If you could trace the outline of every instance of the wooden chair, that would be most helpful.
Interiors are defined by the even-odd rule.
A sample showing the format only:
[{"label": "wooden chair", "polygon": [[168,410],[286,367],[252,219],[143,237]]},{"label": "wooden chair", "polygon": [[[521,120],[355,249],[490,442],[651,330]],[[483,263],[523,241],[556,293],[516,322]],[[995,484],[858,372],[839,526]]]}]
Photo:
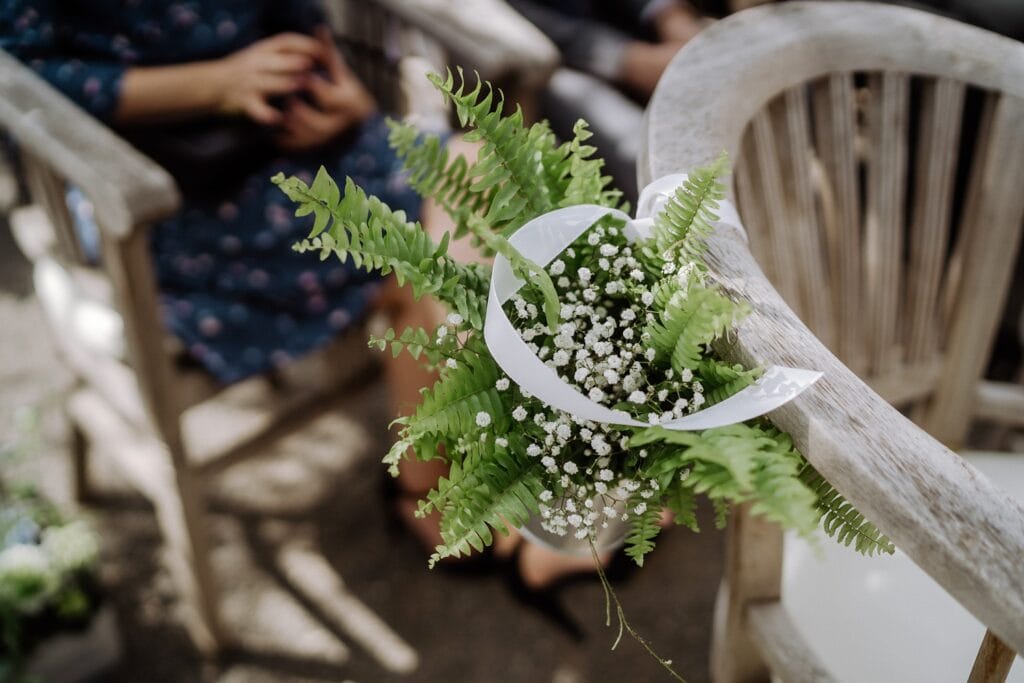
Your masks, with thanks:
[{"label": "wooden chair", "polygon": [[[946,594],[987,628],[969,680],[1002,681],[1024,643],[1024,505],[999,487],[1011,488],[1007,472],[1024,481],[1023,459],[969,460],[948,449],[962,446],[972,417],[1006,418],[1024,424],[1024,387],[989,383],[982,378],[1020,244],[1024,204],[1024,44],[922,12],[879,4],[793,2],[748,10],[715,24],[681,51],[663,77],[647,112],[639,183],[708,163],[725,150],[736,164],[729,198],[737,201],[748,235],[723,226],[710,241],[711,270],[727,289],[752,302],[754,312],[723,352],[746,365],[788,364],[821,370],[825,377],[810,391],[772,415],[817,469]],[[712,658],[713,676],[719,682],[766,680],[770,672],[785,681],[833,680],[816,652],[828,634],[816,633],[803,618],[835,609],[836,595],[869,596],[865,585],[832,586],[794,619],[789,598],[807,586],[785,580],[782,532],[739,508],[729,521],[726,575],[718,602]],[[831,628],[855,658],[872,658],[871,648],[858,649],[848,615],[837,614]],[[899,557],[865,560],[877,580],[886,580]],[[884,620],[869,623],[903,648]],[[938,680],[892,674],[885,680]],[[927,654],[901,649],[903,660]],[[940,680],[962,678],[950,667]],[[849,673],[845,680],[881,680]],[[978,468],[1000,473],[995,483]],[[785,543],[790,572],[793,543]],[[980,103],[976,126],[970,111]],[[966,675],[971,661],[957,663]]]},{"label": "wooden chair", "polygon": [[[10,220],[20,246],[34,263],[36,284],[60,352],[79,380],[66,405],[74,431],[75,474],[79,495],[87,492],[86,443],[100,443],[133,483],[152,501],[169,550],[168,559],[188,613],[184,621],[199,650],[210,655],[230,642],[219,617],[217,582],[210,569],[202,480],[254,451],[258,445],[298,428],[368,366],[364,331],[357,330],[323,352],[311,355],[272,377],[260,377],[223,389],[202,372],[185,370],[177,361],[178,346],[166,337],[159,318],[147,226],[175,213],[180,194],[170,175],[57,92],[11,56],[0,52],[0,130],[15,139],[31,202],[13,211]],[[429,2],[375,3],[334,1],[326,4],[338,31],[345,29],[356,70],[378,85],[402,86],[402,73],[417,78],[411,90],[377,89],[381,100],[416,113],[424,67],[408,68],[410,55],[433,60],[432,68],[443,68],[448,46],[486,78],[530,81],[552,70],[556,53],[544,37],[498,1],[476,0],[448,21],[444,33],[438,27],[456,8]],[[88,262],[76,237],[64,198],[68,185],[76,186],[92,203],[101,234],[102,266]],[[503,31],[472,30],[472,26],[492,26],[499,19],[506,23]],[[214,399],[222,406],[215,414],[205,410]],[[426,116],[436,118],[436,105],[428,103]],[[486,33],[486,45],[474,40]]]}]

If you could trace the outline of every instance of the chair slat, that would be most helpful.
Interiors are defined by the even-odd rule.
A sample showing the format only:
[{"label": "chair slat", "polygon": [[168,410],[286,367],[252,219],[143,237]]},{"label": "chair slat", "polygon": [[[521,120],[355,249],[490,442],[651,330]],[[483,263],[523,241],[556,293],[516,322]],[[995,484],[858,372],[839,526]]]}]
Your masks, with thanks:
[{"label": "chair slat", "polygon": [[861,307],[861,239],[858,170],[854,147],[857,128],[855,114],[853,73],[844,72],[831,74],[814,85],[815,123],[815,143],[821,154],[824,178],[835,201],[836,233],[827,235],[830,269],[837,287],[833,294],[838,317],[837,355],[855,372],[862,373],[865,368],[862,328],[863,314]]},{"label": "chair slat", "polygon": [[748,127],[741,147],[742,153],[734,167],[734,178],[739,211],[746,229],[752,253],[756,254],[760,264],[767,277],[771,280],[774,276],[773,267],[773,260],[771,256],[772,245],[768,237],[769,230],[763,210],[764,206],[761,189],[755,178],[756,150],[754,149],[752,133]]},{"label": "chair slat", "polygon": [[903,252],[905,181],[906,174],[909,78],[906,74],[888,71],[870,76],[870,89],[874,96],[868,120],[870,143],[865,221],[864,270],[866,304],[871,325],[870,346],[870,375],[884,374],[898,364],[900,352],[897,346],[897,325],[900,299],[902,295],[901,278]]},{"label": "chair slat", "polygon": [[940,379],[936,399],[927,416],[927,427],[934,436],[945,443],[955,445],[962,443],[970,421],[973,393],[969,390],[981,378],[994,341],[994,334],[1005,301],[1024,221],[1024,194],[1020,187],[1020,179],[1024,174],[1024,98],[991,94],[988,117],[978,141],[978,151],[972,171],[961,229],[961,270],[972,275],[964,279],[955,294],[949,326],[947,357],[951,361]]},{"label": "chair slat", "polygon": [[907,360],[911,363],[922,361],[937,352],[940,329],[938,325],[938,294],[948,243],[953,184],[955,175],[965,90],[963,83],[949,79],[934,79],[923,84],[912,218],[910,253],[910,267],[908,271]]},{"label": "chair slat", "polygon": [[786,301],[798,314],[802,313],[792,244],[786,229],[789,222],[790,213],[787,209],[781,180],[782,176],[776,140],[769,111],[763,110],[755,116],[752,122],[753,143],[756,150],[758,176],[763,192],[762,196],[770,228],[768,237],[771,244],[773,283]]},{"label": "chair slat", "polygon": [[790,165],[787,186],[791,194],[792,210],[789,229],[792,233],[791,243],[798,266],[797,273],[805,322],[826,346],[834,348],[834,333],[831,311],[831,290],[826,268],[826,255],[819,225],[814,196],[814,180],[811,165],[814,154],[811,141],[807,88],[802,86],[787,90],[784,95],[786,136],[789,147],[786,157]]}]

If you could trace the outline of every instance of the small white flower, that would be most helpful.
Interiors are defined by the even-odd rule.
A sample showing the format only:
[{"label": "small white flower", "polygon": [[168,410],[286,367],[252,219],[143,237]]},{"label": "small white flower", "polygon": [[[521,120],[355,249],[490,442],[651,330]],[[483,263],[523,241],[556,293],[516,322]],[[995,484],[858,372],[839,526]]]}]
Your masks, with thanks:
[{"label": "small white flower", "polygon": [[510,380],[506,377],[502,377],[496,381],[495,385],[496,389],[500,391],[504,391],[508,389],[510,385]]},{"label": "small white flower", "polygon": [[556,434],[559,438],[563,440],[567,440],[571,435],[571,429],[568,424],[562,423],[557,426],[556,430]]},{"label": "small white flower", "polygon": [[556,463],[555,459],[552,456],[548,455],[542,458],[541,461],[542,465],[547,468],[551,468],[555,467]]},{"label": "small white flower", "polygon": [[628,328],[624,330],[623,329],[622,334],[623,338],[627,340],[632,340],[634,336],[634,331],[630,328]]},{"label": "small white flower", "polygon": [[541,493],[538,498],[543,502],[547,502],[552,500],[553,496],[553,492],[545,489]]},{"label": "small white flower", "polygon": [[555,366],[559,367],[567,365],[570,359],[570,355],[565,349],[561,349],[556,351],[552,359]]},{"label": "small white flower", "polygon": [[565,289],[569,287],[571,283],[569,279],[564,276],[560,276],[557,281],[557,286],[563,289]]},{"label": "small white flower", "polygon": [[571,461],[567,461],[563,466],[563,470],[567,473],[571,475],[572,474],[576,474],[578,471],[578,467],[575,462]]},{"label": "small white flower", "polygon": [[495,440],[495,444],[500,447],[504,448],[508,448],[508,442],[506,438],[502,437],[497,437]]},{"label": "small white flower", "polygon": [[654,300],[654,294],[649,291],[644,291],[641,296],[641,300],[644,305],[649,306],[653,304]]},{"label": "small white flower", "polygon": [[596,300],[597,296],[597,292],[592,288],[588,288],[583,291],[583,297],[585,301],[592,302]]},{"label": "small white flower", "polygon": [[662,389],[658,391],[657,397],[659,402],[664,402],[667,398],[669,391],[666,389]]},{"label": "small white flower", "polygon": [[647,509],[647,504],[644,502],[640,502],[634,509],[634,514],[641,515],[645,513]]},{"label": "small white flower", "polygon": [[598,265],[601,270],[606,271],[610,269],[611,265],[609,261],[605,258],[600,258],[598,261]]},{"label": "small white flower", "polygon": [[600,254],[607,257],[613,256],[618,253],[619,249],[615,245],[609,244],[602,244],[599,250]]},{"label": "small white flower", "polygon": [[644,273],[639,269],[633,269],[630,273],[630,277],[639,282],[643,282],[645,278]]},{"label": "small white flower", "polygon": [[481,411],[476,414],[475,419],[476,425],[482,428],[485,428],[491,424],[492,420],[491,415],[484,411]]},{"label": "small white flower", "polygon": [[644,353],[645,358],[649,361],[653,361],[656,356],[656,350],[653,348],[648,348]]},{"label": "small white flower", "polygon": [[440,326],[437,330],[436,336],[439,341],[444,339],[448,332],[448,328],[444,326]]},{"label": "small white flower", "polygon": [[594,482],[594,488],[595,492],[602,495],[607,492],[607,484],[600,481]]},{"label": "small white flower", "polygon": [[527,412],[523,406],[518,406],[512,411],[512,416],[517,422],[521,422],[525,420],[527,416]]},{"label": "small white flower", "polygon": [[580,267],[577,272],[579,279],[583,284],[587,283],[591,280],[592,274],[591,269],[584,267]]},{"label": "small white flower", "polygon": [[614,473],[609,469],[605,468],[598,472],[598,477],[601,481],[606,482],[611,481],[614,477]]},{"label": "small white flower", "polygon": [[603,508],[602,513],[607,517],[613,518],[618,516],[618,511],[612,506],[608,505]]},{"label": "small white flower", "polygon": [[630,321],[635,320],[636,316],[635,312],[631,309],[624,309],[621,314],[621,319],[625,321]]},{"label": "small white flower", "polygon": [[581,540],[585,538],[589,535],[589,531],[585,528],[581,528],[574,532],[574,538]]},{"label": "small white flower", "polygon": [[460,314],[456,312],[451,312],[447,317],[447,322],[453,325],[457,326],[463,324],[463,318]]},{"label": "small white flower", "polygon": [[688,368],[684,368],[682,372],[680,373],[680,377],[681,381],[685,382],[689,382],[693,379],[693,375],[692,371]]},{"label": "small white flower", "polygon": [[578,528],[583,520],[582,516],[576,513],[572,513],[567,518],[567,522],[572,526]]},{"label": "small white flower", "polygon": [[629,401],[636,404],[641,404],[645,402],[647,397],[645,393],[638,390],[631,393],[628,398]]},{"label": "small white flower", "polygon": [[528,446],[526,451],[529,456],[534,457],[538,456],[542,451],[541,447],[534,443]]},{"label": "small white flower", "polygon": [[590,390],[588,395],[591,400],[595,402],[601,402],[605,397],[605,393],[599,388],[595,387]]},{"label": "small white flower", "polygon": [[451,369],[455,369],[457,368],[457,364],[456,360],[452,358],[448,358],[446,361],[446,366]]},{"label": "small white flower", "polygon": [[574,374],[574,380],[577,382],[582,382],[589,374],[589,370],[584,367],[578,367]]},{"label": "small white flower", "polygon": [[549,271],[551,275],[560,275],[565,272],[565,263],[559,259],[552,262],[549,267]]},{"label": "small white flower", "polygon": [[674,272],[676,268],[675,263],[670,261],[665,263],[662,268],[662,272],[666,274],[670,274]]}]

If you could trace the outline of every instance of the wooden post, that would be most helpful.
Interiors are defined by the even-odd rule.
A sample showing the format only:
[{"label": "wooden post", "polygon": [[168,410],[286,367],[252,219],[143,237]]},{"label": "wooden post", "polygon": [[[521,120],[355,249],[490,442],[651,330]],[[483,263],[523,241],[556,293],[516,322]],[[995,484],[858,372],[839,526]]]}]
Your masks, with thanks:
[{"label": "wooden post", "polygon": [[748,503],[733,510],[728,529],[725,578],[720,589],[716,610],[711,655],[712,680],[716,683],[751,683],[769,680],[770,673],[763,658],[750,638],[746,628],[746,608],[753,602],[775,601],[780,599],[781,585],[783,540],[781,528],[776,524],[752,515]]},{"label": "wooden post", "polygon": [[989,630],[987,629],[969,677],[968,683],[1004,683],[1015,658],[1016,653]]}]

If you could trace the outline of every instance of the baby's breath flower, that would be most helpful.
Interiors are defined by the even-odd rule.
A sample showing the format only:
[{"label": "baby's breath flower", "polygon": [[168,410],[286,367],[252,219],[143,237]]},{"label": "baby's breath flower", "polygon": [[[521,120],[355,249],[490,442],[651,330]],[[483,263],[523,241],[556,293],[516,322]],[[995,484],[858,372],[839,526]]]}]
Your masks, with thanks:
[{"label": "baby's breath flower", "polygon": [[565,264],[561,259],[557,259],[549,265],[549,271],[551,275],[561,275],[565,270]]},{"label": "baby's breath flower", "polygon": [[647,398],[645,393],[638,390],[631,393],[628,398],[629,401],[636,404],[641,404],[645,402]]},{"label": "baby's breath flower", "polygon": [[545,502],[551,501],[553,497],[553,492],[549,490],[545,489],[540,493],[539,498],[540,501]]},{"label": "baby's breath flower", "polygon": [[647,509],[647,504],[644,502],[640,502],[642,503],[637,504],[634,509],[634,514],[641,515],[645,513]]},{"label": "baby's breath flower", "polygon": [[654,294],[649,291],[644,291],[641,295],[641,301],[645,306],[649,306],[653,304],[654,300]]},{"label": "baby's breath flower", "polygon": [[606,482],[612,481],[614,477],[614,473],[609,469],[605,468],[606,469],[601,469],[598,473],[598,477],[601,481]]},{"label": "baby's breath flower", "polygon": [[440,326],[437,330],[436,336],[439,341],[445,338],[448,332],[448,328],[444,326]]},{"label": "baby's breath flower", "polygon": [[556,464],[555,460],[552,456],[548,455],[542,458],[541,461],[542,465],[547,468],[554,468]]},{"label": "baby's breath flower", "polygon": [[590,269],[586,267],[582,267],[577,270],[577,275],[580,281],[585,284],[589,282],[592,277],[592,273]]},{"label": "baby's breath flower", "polygon": [[602,244],[599,250],[600,254],[607,257],[613,256],[617,254],[619,250],[615,245],[609,244]]},{"label": "baby's breath flower", "polygon": [[534,443],[533,443],[528,446],[526,451],[529,456],[534,457],[538,456],[542,451],[541,447]]},{"label": "baby's breath flower", "polygon": [[476,425],[482,428],[485,428],[491,424],[492,420],[491,415],[484,411],[481,411],[476,414],[475,419]]},{"label": "baby's breath flower", "polygon": [[599,402],[603,400],[606,394],[599,388],[595,387],[590,390],[588,395],[591,400],[595,402]]},{"label": "baby's breath flower", "polygon": [[506,438],[502,437],[498,437],[494,439],[496,445],[502,448],[508,448],[508,442]]},{"label": "baby's breath flower", "polygon": [[512,417],[518,422],[521,422],[525,420],[528,414],[524,407],[520,405],[515,408],[512,413]]},{"label": "baby's breath flower", "polygon": [[510,380],[506,377],[502,377],[496,381],[495,385],[496,389],[500,391],[504,391],[508,389],[510,385]]},{"label": "baby's breath flower", "polygon": [[456,369],[457,367],[457,362],[456,360],[452,358],[448,358],[445,363],[448,368],[452,369]]},{"label": "baby's breath flower", "polygon": [[567,461],[563,466],[563,470],[570,475],[578,473],[578,467],[576,463],[572,461]]}]

